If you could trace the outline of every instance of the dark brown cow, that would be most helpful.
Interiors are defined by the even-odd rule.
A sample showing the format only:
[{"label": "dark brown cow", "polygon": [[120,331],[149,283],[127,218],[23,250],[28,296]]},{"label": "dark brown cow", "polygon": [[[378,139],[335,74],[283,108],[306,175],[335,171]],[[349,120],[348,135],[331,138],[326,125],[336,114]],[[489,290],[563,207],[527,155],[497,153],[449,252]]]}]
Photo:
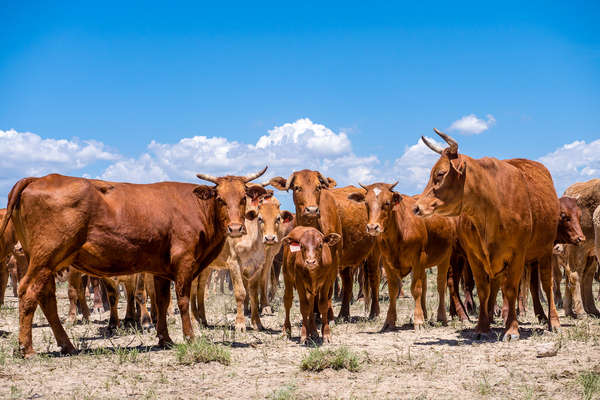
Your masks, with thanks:
[{"label": "dark brown cow", "polygon": [[362,190],[353,186],[335,189],[335,181],[331,178],[326,178],[318,171],[307,170],[295,171],[288,179],[280,177],[271,179],[271,185],[280,190],[293,190],[293,197],[296,210],[296,226],[310,226],[316,228],[326,235],[334,232],[340,234],[342,238],[333,251],[339,253],[338,270],[342,278],[342,304],[338,317],[346,320],[350,319],[350,302],[352,298],[353,268],[359,267],[363,261],[367,260],[368,280],[369,291],[371,298],[371,305],[369,317],[373,318],[379,315],[379,262],[380,256],[375,245],[375,239],[366,232],[364,228],[367,222],[366,208],[348,199],[349,194]]},{"label": "dark brown cow", "polygon": [[[368,216],[365,232],[374,237],[380,237],[378,243],[387,277],[395,276],[400,279],[412,272],[411,290],[415,303],[413,323],[415,330],[419,330],[427,318],[426,311],[426,268],[438,267],[437,283],[439,298],[437,317],[438,321],[447,322],[445,303],[445,292],[451,254],[456,237],[456,218],[434,217],[425,219],[415,216],[413,212],[415,200],[408,196],[404,196],[392,190],[396,184],[377,183],[362,187],[367,193],[355,192],[348,197],[352,200],[365,204]],[[382,331],[394,330],[397,317],[396,312],[396,299],[398,292],[398,279],[388,279],[390,305]]]},{"label": "dark brown cow", "polygon": [[31,329],[34,312],[39,302],[63,353],[74,353],[75,349],[67,335],[58,317],[53,272],[69,264],[89,274],[106,277],[147,271],[154,274],[158,316],[156,328],[160,346],[169,346],[172,342],[167,330],[166,315],[167,298],[171,280],[175,281],[178,303],[181,313],[184,338],[193,338],[193,331],[188,308],[191,280],[217,256],[227,235],[237,237],[243,235],[246,195],[257,197],[266,191],[261,187],[247,188],[247,182],[263,174],[266,169],[246,177],[227,176],[219,178],[199,173],[198,178],[214,182],[215,186],[170,182],[147,184],[117,183],[51,174],[41,178],[26,178],[17,182],[9,194],[8,211],[2,222],[0,233],[4,232],[9,219],[13,221],[17,235],[30,262],[27,271],[19,286],[20,347],[25,357],[34,354]]},{"label": "dark brown cow", "polygon": [[293,288],[295,287],[298,293],[302,318],[302,323],[300,343],[305,343],[308,337],[317,335],[314,309],[316,304],[320,313],[322,322],[322,337],[324,342],[330,342],[331,336],[328,313],[331,308],[331,294],[333,287],[333,283],[337,274],[337,268],[335,260],[336,255],[330,248],[336,244],[342,237],[336,233],[331,233],[324,235],[318,230],[313,227],[295,227],[283,240],[284,247],[284,261],[283,270],[285,287],[284,300],[285,314],[284,333],[291,337],[291,325],[289,317],[293,298]]},{"label": "dark brown cow", "polygon": [[524,159],[500,160],[493,158],[474,159],[458,152],[458,143],[448,136],[436,130],[437,134],[450,145],[444,150],[422,138],[427,145],[442,156],[432,168],[429,181],[414,211],[421,215],[430,215],[434,213],[447,216],[460,215],[458,234],[461,245],[465,251],[474,276],[480,303],[476,334],[490,332],[489,308],[494,303],[488,300],[494,297],[501,286],[504,298],[505,340],[517,339],[519,334],[515,308],[519,283],[522,276],[525,263],[539,266],[542,285],[549,302],[549,329],[557,329],[560,325],[553,299],[551,261],[553,244],[557,230],[559,215],[559,204],[551,175],[542,164]]}]

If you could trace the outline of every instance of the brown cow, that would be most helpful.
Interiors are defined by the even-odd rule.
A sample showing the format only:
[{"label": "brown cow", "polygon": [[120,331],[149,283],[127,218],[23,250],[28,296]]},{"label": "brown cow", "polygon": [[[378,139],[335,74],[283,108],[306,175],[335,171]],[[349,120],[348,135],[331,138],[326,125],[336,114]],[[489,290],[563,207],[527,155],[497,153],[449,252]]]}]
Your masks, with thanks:
[{"label": "brown cow", "polygon": [[352,298],[353,268],[359,267],[363,261],[367,260],[368,281],[365,289],[371,296],[369,319],[379,315],[379,269],[380,255],[375,246],[375,239],[366,232],[365,227],[367,220],[366,209],[359,204],[348,199],[349,194],[362,190],[353,186],[335,189],[336,182],[331,178],[325,178],[319,171],[305,170],[293,172],[288,179],[277,177],[270,180],[271,185],[280,190],[293,190],[293,197],[296,210],[296,226],[310,226],[316,228],[326,235],[333,232],[340,234],[342,238],[337,245],[333,248],[333,252],[339,254],[337,267],[342,279],[342,304],[338,317],[349,321],[350,315],[350,302]]},{"label": "brown cow", "polygon": [[400,279],[388,279],[390,303],[386,319],[381,331],[394,330],[396,322],[396,300],[398,292],[397,281],[412,272],[411,291],[415,302],[413,323],[415,330],[419,330],[427,318],[426,301],[426,268],[438,267],[437,284],[439,303],[437,314],[437,320],[446,323],[445,295],[446,285],[451,256],[456,233],[456,218],[433,217],[425,219],[415,216],[413,212],[415,200],[408,196],[404,196],[393,191],[395,184],[377,183],[361,187],[366,190],[366,194],[359,192],[351,193],[349,199],[365,204],[368,216],[366,231],[369,235],[380,238],[378,243],[387,277],[394,276]]},{"label": "brown cow", "polygon": [[[4,232],[0,237],[0,306],[4,304],[5,293],[10,273],[9,272],[9,258],[14,254],[17,241],[13,224],[9,223]],[[0,209],[0,217],[4,218],[7,211],[6,209]],[[13,291],[15,286],[13,281]]]},{"label": "brown cow", "polygon": [[581,210],[581,227],[586,239],[580,246],[567,245],[565,248],[568,265],[564,266],[568,277],[565,297],[565,311],[568,315],[579,317],[586,313],[600,317],[600,313],[596,307],[592,289],[594,276],[597,266],[597,262],[600,251],[600,179],[593,179],[586,182],[575,183],[565,190],[564,195],[575,198]]},{"label": "brown cow", "polygon": [[219,178],[199,173],[199,178],[213,182],[215,186],[170,182],[147,184],[118,183],[52,174],[41,178],[25,178],[16,183],[8,196],[8,210],[0,228],[1,235],[12,218],[17,235],[30,262],[27,271],[19,286],[19,342],[22,353],[28,357],[35,353],[32,346],[32,318],[39,302],[62,352],[70,354],[76,352],[58,317],[53,272],[70,264],[88,274],[107,277],[147,271],[154,275],[158,311],[157,334],[160,346],[169,346],[172,342],[167,329],[165,300],[168,295],[171,280],[175,281],[184,337],[193,338],[193,332],[188,308],[191,283],[194,277],[218,255],[227,235],[237,237],[245,234],[244,219],[247,195],[258,197],[266,192],[262,187],[247,187],[247,182],[263,174],[266,169],[246,177],[227,176]]},{"label": "brown cow", "polygon": [[[557,232],[554,244],[569,244],[578,245],[584,242],[585,238],[580,225],[581,209],[577,206],[576,199],[564,196],[559,199],[560,213],[559,223],[557,228]],[[545,316],[539,295],[539,275],[535,269],[526,265],[526,266],[519,290],[519,298],[518,307],[519,315],[526,315],[526,310],[528,288],[531,291],[535,315],[541,320],[545,320]],[[557,275],[554,271],[557,255],[553,250],[552,271],[554,281]],[[562,300],[560,293],[560,289],[558,288],[559,297],[556,296],[557,292],[555,283],[553,288],[556,304],[559,305],[559,298]],[[560,276],[557,281],[560,282]]]},{"label": "brown cow", "polygon": [[551,265],[552,249],[557,230],[559,214],[559,205],[551,175],[542,164],[525,159],[500,160],[493,158],[474,159],[458,152],[458,143],[447,135],[435,130],[449,145],[445,150],[421,137],[425,144],[441,156],[432,169],[429,181],[414,211],[422,216],[435,214],[461,217],[458,227],[459,242],[465,251],[474,276],[480,302],[478,323],[475,330],[478,335],[490,331],[489,308],[494,306],[493,298],[501,286],[504,298],[503,315],[505,321],[504,340],[519,339],[519,334],[515,308],[519,283],[522,276],[525,263],[539,266],[543,289],[549,301],[549,329],[558,329],[560,325],[553,298]]},{"label": "brown cow", "polygon": [[331,308],[331,293],[333,289],[333,283],[337,274],[336,255],[331,249],[342,237],[336,233],[331,233],[324,235],[316,228],[300,226],[293,229],[283,240],[285,246],[283,271],[285,288],[284,298],[285,320],[283,329],[285,334],[291,336],[290,310],[293,299],[293,292],[294,286],[298,293],[302,318],[302,323],[300,343],[305,343],[309,335],[318,337],[314,310],[317,305],[322,321],[322,338],[324,342],[330,342],[331,338],[328,314]]}]

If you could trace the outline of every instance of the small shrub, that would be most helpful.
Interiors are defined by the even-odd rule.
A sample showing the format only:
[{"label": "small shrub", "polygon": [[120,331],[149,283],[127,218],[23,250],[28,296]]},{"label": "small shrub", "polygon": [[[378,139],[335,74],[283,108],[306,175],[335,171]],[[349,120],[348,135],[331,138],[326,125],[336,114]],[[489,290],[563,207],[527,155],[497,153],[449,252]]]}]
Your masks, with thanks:
[{"label": "small shrub", "polygon": [[578,381],[581,385],[583,389],[583,398],[586,400],[590,400],[598,398],[598,395],[600,395],[600,375],[591,371],[587,371],[580,374],[578,378]]},{"label": "small shrub", "polygon": [[313,371],[318,372],[328,368],[336,370],[346,369],[352,372],[357,372],[360,368],[360,360],[357,354],[351,351],[346,346],[342,346],[334,350],[322,350],[319,348],[312,349],[306,357],[302,360],[301,369],[307,371]]},{"label": "small shrub", "polygon": [[231,355],[229,349],[221,345],[214,343],[205,336],[200,337],[200,338],[190,342],[183,343],[176,345],[176,356],[178,363],[188,365],[200,362],[207,363],[213,361],[219,362],[224,365],[230,365],[231,359]]},{"label": "small shrub", "polygon": [[139,354],[139,350],[136,348],[131,348],[131,349],[124,347],[117,347],[115,350],[115,354],[117,355],[119,363],[120,364],[127,362],[135,363],[137,361]]}]

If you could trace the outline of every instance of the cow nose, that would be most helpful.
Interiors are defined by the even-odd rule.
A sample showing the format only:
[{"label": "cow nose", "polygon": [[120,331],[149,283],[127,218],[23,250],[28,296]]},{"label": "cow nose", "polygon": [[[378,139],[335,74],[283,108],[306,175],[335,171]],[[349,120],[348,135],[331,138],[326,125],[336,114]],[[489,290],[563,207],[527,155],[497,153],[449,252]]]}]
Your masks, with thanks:
[{"label": "cow nose", "polygon": [[416,215],[421,215],[421,210],[419,206],[420,205],[415,205],[415,207],[413,209],[413,213]]},{"label": "cow nose", "polygon": [[376,223],[373,224],[367,224],[366,228],[367,232],[368,233],[373,236],[374,236],[382,232],[380,225]]},{"label": "cow nose", "polygon": [[243,224],[235,223],[231,223],[233,224],[229,224],[227,229],[228,231],[229,236],[234,237],[238,237],[242,236],[245,232],[244,226]]},{"label": "cow nose", "polygon": [[578,245],[579,245],[585,241],[585,239],[580,236],[578,238],[577,236],[576,243]]},{"label": "cow nose", "polygon": [[308,267],[309,266],[315,266],[317,264],[317,260],[315,259],[306,259],[306,261],[305,261]]},{"label": "cow nose", "polygon": [[319,213],[319,207],[317,206],[309,206],[304,208],[304,214],[309,215],[318,215]]},{"label": "cow nose", "polygon": [[263,241],[267,244],[273,244],[277,243],[277,239],[276,235],[264,235]]}]

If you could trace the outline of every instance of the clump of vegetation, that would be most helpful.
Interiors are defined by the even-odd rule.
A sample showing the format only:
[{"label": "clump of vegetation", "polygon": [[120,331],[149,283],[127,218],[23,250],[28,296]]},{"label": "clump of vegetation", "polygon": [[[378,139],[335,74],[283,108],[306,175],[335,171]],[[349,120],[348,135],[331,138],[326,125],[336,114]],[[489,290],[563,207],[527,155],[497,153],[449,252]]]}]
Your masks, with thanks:
[{"label": "clump of vegetation", "polygon": [[127,362],[135,363],[138,359],[138,357],[140,354],[139,350],[137,348],[117,347],[115,350],[115,354],[117,355],[119,363],[120,364]]},{"label": "clump of vegetation", "polygon": [[318,372],[330,368],[336,370],[346,369],[352,372],[356,372],[360,370],[360,366],[361,362],[359,356],[355,353],[351,351],[345,346],[342,346],[334,350],[329,349],[325,350],[318,348],[312,349],[306,357],[302,361],[301,366],[301,370]]},{"label": "clump of vegetation", "polygon": [[215,343],[205,336],[203,336],[195,340],[176,345],[176,356],[178,363],[188,365],[201,362],[206,363],[214,361],[218,362],[224,365],[230,365],[231,361],[231,353],[226,347]]},{"label": "clump of vegetation", "polygon": [[269,399],[274,400],[294,400],[298,399],[297,393],[297,386],[294,384],[289,384],[285,386],[280,388],[272,393],[269,397]]},{"label": "clump of vegetation", "polygon": [[590,400],[598,398],[600,394],[600,374],[591,371],[587,371],[579,374],[578,381],[583,389],[583,399]]}]

